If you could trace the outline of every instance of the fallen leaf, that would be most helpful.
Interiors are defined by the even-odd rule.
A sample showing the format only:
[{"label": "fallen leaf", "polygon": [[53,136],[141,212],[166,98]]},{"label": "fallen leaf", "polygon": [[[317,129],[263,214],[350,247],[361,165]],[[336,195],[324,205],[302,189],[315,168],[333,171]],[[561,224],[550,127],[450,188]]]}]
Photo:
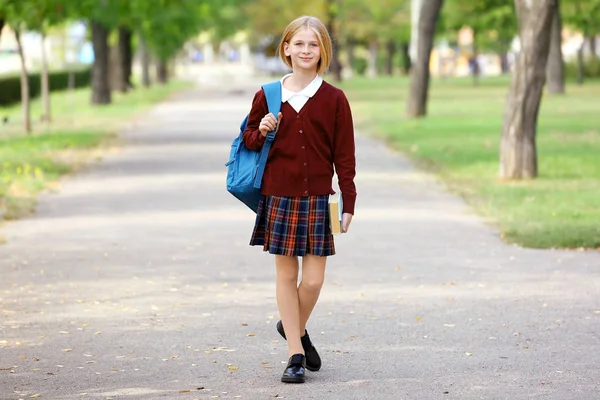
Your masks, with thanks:
[{"label": "fallen leaf", "polygon": [[464,353],[468,356],[472,356],[473,353],[468,352]]},{"label": "fallen leaf", "polygon": [[231,370],[238,370],[239,368],[239,367],[232,365],[228,366],[228,369]]},{"label": "fallen leaf", "polygon": [[444,324],[444,327],[455,327],[455,324]]},{"label": "fallen leaf", "polygon": [[64,352],[68,352],[67,353],[72,351],[72,349],[64,349]]},{"label": "fallen leaf", "polygon": [[248,326],[248,324],[247,323],[243,323],[240,325],[244,326]]},{"label": "fallen leaf", "polygon": [[255,333],[251,333],[247,334],[247,336],[251,337],[256,336]]},{"label": "fallen leaf", "polygon": [[421,322],[422,320],[422,318],[420,317],[416,317],[415,320],[417,322]]},{"label": "fallen leaf", "polygon": [[31,395],[30,398],[37,398],[41,397],[41,394],[38,393],[38,394]]}]

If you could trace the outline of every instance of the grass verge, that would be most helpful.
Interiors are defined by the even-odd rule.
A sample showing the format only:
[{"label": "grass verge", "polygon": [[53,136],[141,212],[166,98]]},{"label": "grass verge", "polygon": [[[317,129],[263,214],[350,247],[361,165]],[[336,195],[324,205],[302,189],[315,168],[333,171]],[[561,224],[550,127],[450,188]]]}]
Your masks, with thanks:
[{"label": "grass verge", "polygon": [[189,83],[174,81],[170,84],[146,89],[141,87],[127,94],[113,93],[113,103],[105,106],[90,106],[91,93],[89,88],[76,90],[72,92],[60,92],[51,94],[51,102],[53,122],[49,124],[41,122],[42,104],[38,98],[32,102],[31,111],[33,126],[33,134],[27,135],[23,133],[20,105],[0,108],[0,219],[16,219],[30,214],[34,210],[37,196],[42,190],[52,188],[62,175],[75,171],[81,166],[98,158],[116,144],[116,133],[127,123],[154,104],[166,98],[171,94],[188,87]]},{"label": "grass verge", "polygon": [[598,114],[600,107],[600,82],[588,82],[582,86],[568,84],[566,95],[544,95],[540,112],[537,137],[539,176],[536,180],[513,181],[507,182],[498,179],[500,138],[502,127],[502,116],[510,78],[481,78],[479,87],[474,87],[469,79],[434,79],[431,86],[427,118],[412,120],[405,118],[406,97],[409,91],[407,78],[385,78],[370,80],[358,78],[344,82],[341,86],[347,94],[354,110],[358,129],[383,138],[406,155],[419,166],[440,176],[452,190],[464,197],[480,214],[494,221],[506,241],[533,248],[600,248],[600,126]]}]

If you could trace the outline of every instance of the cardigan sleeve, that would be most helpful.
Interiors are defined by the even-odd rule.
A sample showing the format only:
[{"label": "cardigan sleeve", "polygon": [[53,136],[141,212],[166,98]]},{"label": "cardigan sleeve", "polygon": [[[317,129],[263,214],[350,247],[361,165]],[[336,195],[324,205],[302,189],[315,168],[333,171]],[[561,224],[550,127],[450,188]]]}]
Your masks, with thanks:
[{"label": "cardigan sleeve", "polygon": [[268,109],[265,95],[262,89],[255,94],[249,114],[246,129],[244,130],[242,138],[246,147],[251,150],[260,150],[265,142],[265,138],[261,133],[259,129],[260,122],[264,116],[268,113]]},{"label": "cardigan sleeve", "polygon": [[338,184],[342,194],[343,208],[343,213],[347,213],[354,214],[355,203],[357,194],[354,179],[356,172],[354,128],[351,110],[349,103],[343,91],[338,89],[335,123],[334,146],[333,157],[335,170],[338,177]]}]

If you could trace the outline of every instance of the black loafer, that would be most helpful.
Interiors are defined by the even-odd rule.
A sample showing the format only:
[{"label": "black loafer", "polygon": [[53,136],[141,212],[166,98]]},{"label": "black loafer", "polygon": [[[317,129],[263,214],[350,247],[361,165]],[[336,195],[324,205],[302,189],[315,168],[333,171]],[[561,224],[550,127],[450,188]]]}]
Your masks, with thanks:
[{"label": "black loafer", "polygon": [[[305,335],[301,337],[302,346],[305,352],[306,362],[306,368],[311,371],[318,371],[321,367],[321,360],[319,355],[316,349],[312,343],[309,336],[307,331],[305,329]],[[281,320],[277,321],[277,330],[282,337],[286,340],[286,337]]]},{"label": "black loafer", "polygon": [[302,354],[295,354],[290,358],[282,376],[281,381],[285,383],[304,383],[305,379],[306,357]]}]

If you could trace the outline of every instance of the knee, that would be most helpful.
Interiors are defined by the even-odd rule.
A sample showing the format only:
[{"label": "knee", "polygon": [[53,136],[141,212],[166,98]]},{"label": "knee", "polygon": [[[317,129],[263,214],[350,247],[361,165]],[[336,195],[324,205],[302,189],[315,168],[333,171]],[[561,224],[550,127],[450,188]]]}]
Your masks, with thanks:
[{"label": "knee", "polygon": [[303,278],[301,283],[304,288],[310,291],[315,292],[320,292],[321,289],[323,285],[323,279],[321,278],[316,278],[313,277],[309,278]]}]

